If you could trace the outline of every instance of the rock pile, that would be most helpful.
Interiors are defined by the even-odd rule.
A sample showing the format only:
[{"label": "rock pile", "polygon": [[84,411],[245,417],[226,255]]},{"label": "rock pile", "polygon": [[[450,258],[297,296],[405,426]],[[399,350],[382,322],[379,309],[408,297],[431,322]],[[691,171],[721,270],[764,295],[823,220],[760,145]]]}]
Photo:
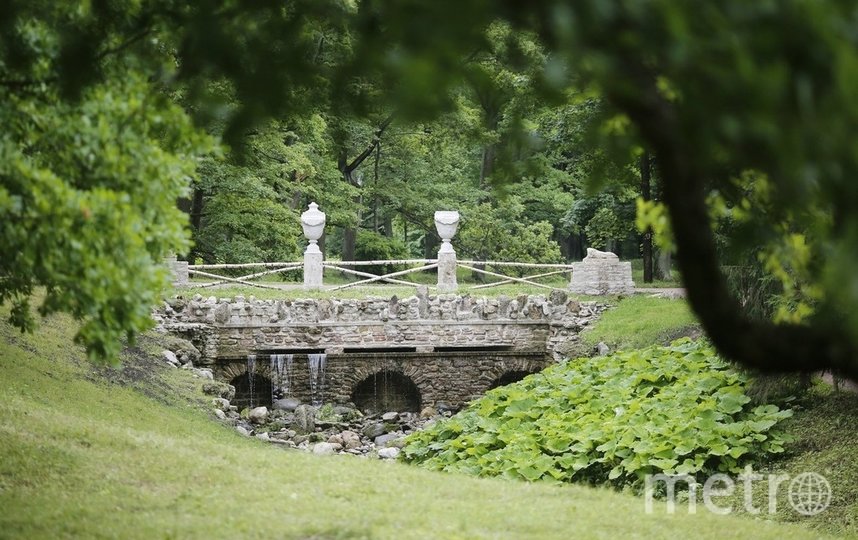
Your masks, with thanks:
[{"label": "rock pile", "polygon": [[240,410],[220,395],[212,399],[213,413],[218,420],[234,427],[241,435],[256,438],[284,448],[301,450],[320,455],[345,454],[383,459],[395,459],[399,454],[405,436],[434,422],[439,418],[453,414],[449,409],[441,413],[429,406],[420,413],[388,411],[383,414],[364,414],[351,404],[345,405],[326,404],[317,408],[293,398],[286,398],[275,401],[271,408],[263,406]]}]

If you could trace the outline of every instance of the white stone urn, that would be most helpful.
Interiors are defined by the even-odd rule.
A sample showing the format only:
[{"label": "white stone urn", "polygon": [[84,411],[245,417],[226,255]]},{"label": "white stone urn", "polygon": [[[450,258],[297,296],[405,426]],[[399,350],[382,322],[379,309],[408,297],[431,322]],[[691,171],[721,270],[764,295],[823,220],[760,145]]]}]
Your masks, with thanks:
[{"label": "white stone urn", "polygon": [[301,220],[303,232],[309,243],[306,250],[307,253],[321,253],[317,243],[323,234],[326,221],[326,214],[318,210],[318,206],[315,202],[311,202],[307,211],[301,213]]},{"label": "white stone urn", "polygon": [[438,253],[453,253],[455,252],[452,246],[451,241],[457,230],[460,218],[458,211],[436,211],[434,214],[434,220],[437,231],[442,240],[442,245]]}]

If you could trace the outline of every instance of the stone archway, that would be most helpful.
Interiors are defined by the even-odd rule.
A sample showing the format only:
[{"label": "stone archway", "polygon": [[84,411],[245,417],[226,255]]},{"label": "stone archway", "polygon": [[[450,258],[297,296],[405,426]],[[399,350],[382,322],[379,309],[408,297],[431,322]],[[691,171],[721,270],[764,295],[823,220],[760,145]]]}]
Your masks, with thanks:
[{"label": "stone archway", "polygon": [[[233,361],[220,365],[219,379],[227,381],[235,388],[235,396],[231,403],[241,410],[248,407],[266,406],[270,408],[272,404],[273,374],[266,357],[259,357],[250,354],[246,361]],[[253,358],[252,363],[249,358]]]},{"label": "stone archway", "polygon": [[231,379],[229,383],[235,388],[235,396],[230,404],[237,406],[239,410],[249,407],[265,406],[270,408],[272,405],[272,382],[267,376],[256,373],[252,375],[246,372]]},{"label": "stone archway", "polygon": [[361,411],[368,413],[381,413],[390,411],[403,412],[419,412],[421,404],[421,393],[418,387],[410,377],[399,371],[381,370],[368,376],[356,384],[352,389],[351,400]]},{"label": "stone archway", "polygon": [[523,370],[512,370],[505,372],[493,380],[489,386],[489,389],[491,389],[517,382],[534,373],[533,371]]}]

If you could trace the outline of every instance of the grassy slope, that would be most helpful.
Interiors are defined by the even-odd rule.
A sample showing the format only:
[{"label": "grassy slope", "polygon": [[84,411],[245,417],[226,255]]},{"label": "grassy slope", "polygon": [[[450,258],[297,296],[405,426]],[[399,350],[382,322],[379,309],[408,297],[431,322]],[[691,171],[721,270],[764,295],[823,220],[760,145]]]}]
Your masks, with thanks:
[{"label": "grassy slope", "polygon": [[[803,517],[792,511],[788,498],[788,486],[778,490],[777,519],[784,521],[800,521],[818,530],[858,538],[858,459],[855,454],[858,447],[858,394],[846,391],[837,392],[825,383],[817,382],[807,395],[803,396],[796,407],[794,416],[784,422],[784,428],[796,440],[786,447],[787,453],[782,457],[756,470],[763,474],[785,474],[792,478],[806,472],[813,472],[825,476],[832,488],[832,504],[823,512],[813,517]],[[756,508],[765,508],[768,503],[768,485],[765,481],[754,485],[754,500]],[[733,504],[738,510],[743,507],[743,494],[737,492]]]},{"label": "grassy slope", "polygon": [[562,488],[432,473],[392,463],[337,457],[326,458],[286,451],[240,436],[213,421],[178,390],[194,383],[186,372],[170,371],[164,378],[143,376],[138,389],[110,381],[86,364],[81,350],[70,345],[72,323],[57,316],[44,323],[36,336],[21,336],[3,323],[0,329],[0,538],[96,537],[165,538],[549,538],[696,537],[802,538],[812,536],[806,529],[746,519],[708,515],[644,515],[642,500],[608,491],[572,486]]},{"label": "grassy slope", "polygon": [[[787,474],[792,478],[804,472],[814,472],[824,475],[832,485],[833,497],[830,508],[814,517],[803,517],[792,511],[788,499],[788,483],[779,491],[776,519],[783,521],[799,521],[821,531],[858,538],[858,458],[855,453],[858,448],[858,394],[847,391],[836,392],[828,385],[820,382],[794,406],[794,417],[785,421],[784,428],[796,440],[787,446],[787,452],[782,458],[756,468],[756,472],[763,474]],[[694,334],[698,331],[696,321],[684,300],[673,300],[639,296],[621,299],[616,307],[604,313],[591,329],[582,334],[583,347],[589,351],[599,341],[607,342],[613,350],[645,347],[654,343],[664,343],[684,334]],[[768,503],[768,484],[762,481],[754,484],[755,507],[765,508]],[[744,495],[740,483],[730,505],[739,513],[744,508]]]},{"label": "grassy slope", "polygon": [[698,333],[696,319],[685,301],[681,299],[654,298],[648,295],[636,295],[621,299],[615,308],[604,312],[592,329],[585,331],[581,336],[583,344],[591,348],[600,341],[604,342],[613,350],[639,348],[658,343],[666,343],[683,335]]}]

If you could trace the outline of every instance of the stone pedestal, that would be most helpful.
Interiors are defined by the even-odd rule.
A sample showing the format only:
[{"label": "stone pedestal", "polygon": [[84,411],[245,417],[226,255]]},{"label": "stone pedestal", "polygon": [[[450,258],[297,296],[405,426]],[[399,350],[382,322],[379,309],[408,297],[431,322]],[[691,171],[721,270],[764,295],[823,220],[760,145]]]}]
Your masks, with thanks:
[{"label": "stone pedestal", "polygon": [[456,267],[456,253],[452,246],[451,241],[457,230],[460,217],[458,211],[436,211],[434,215],[434,220],[437,232],[442,240],[442,244],[438,252],[437,285],[438,292],[445,293],[454,292],[457,290]]},{"label": "stone pedestal", "polygon": [[178,261],[175,255],[170,255],[164,259],[165,264],[170,272],[172,285],[175,287],[187,286],[189,282],[188,261]]},{"label": "stone pedestal", "polygon": [[582,262],[573,263],[572,276],[569,289],[572,293],[588,295],[606,295],[633,294],[635,287],[632,277],[631,262],[620,262],[615,254],[588,248],[587,255]]},{"label": "stone pedestal", "polygon": [[318,240],[322,236],[326,220],[326,215],[322,212],[318,210],[318,206],[315,202],[311,202],[308,207],[308,210],[302,213],[301,218],[302,228],[305,235],[309,242],[304,254],[304,287],[308,289],[320,289],[323,284],[323,255],[318,245]]},{"label": "stone pedestal", "polygon": [[189,263],[186,261],[176,261],[174,265],[174,269],[173,276],[174,280],[173,282],[174,286],[187,286],[189,283],[189,273],[188,269]]},{"label": "stone pedestal", "polygon": [[316,245],[316,252],[310,252],[308,248],[304,255],[304,287],[308,289],[320,289],[323,284],[323,255]]},{"label": "stone pedestal", "polygon": [[439,252],[438,256],[437,281],[437,292],[442,293],[454,292],[457,290],[456,261],[456,253],[452,250],[448,252]]}]

